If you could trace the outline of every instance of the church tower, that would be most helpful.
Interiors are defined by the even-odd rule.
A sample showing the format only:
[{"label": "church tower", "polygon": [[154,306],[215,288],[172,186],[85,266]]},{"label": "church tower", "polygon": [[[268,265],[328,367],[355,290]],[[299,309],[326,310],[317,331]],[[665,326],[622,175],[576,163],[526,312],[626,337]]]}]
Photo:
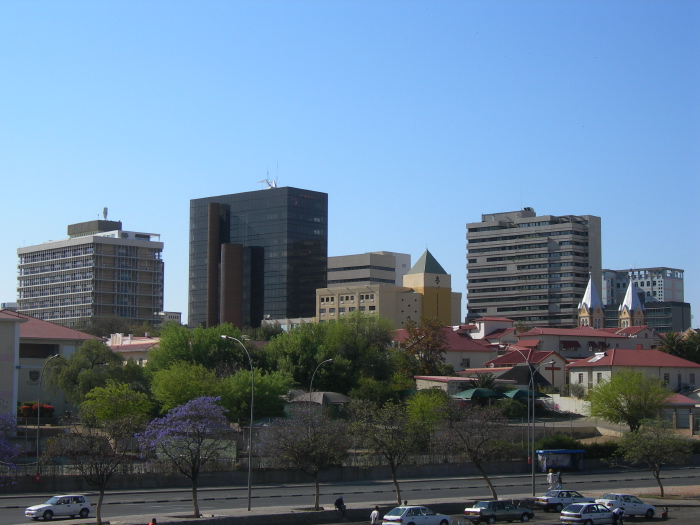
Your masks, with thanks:
[{"label": "church tower", "polygon": [[596,329],[601,329],[605,326],[604,322],[605,318],[604,309],[591,275],[589,273],[589,279],[587,287],[582,300],[578,307],[578,312],[579,326],[589,326]]},{"label": "church tower", "polygon": [[643,304],[639,298],[639,290],[631,279],[625,296],[625,298],[619,308],[619,325],[621,328],[625,328],[633,326],[643,326],[645,323],[645,309]]},{"label": "church tower", "polygon": [[444,325],[454,325],[459,324],[461,294],[451,292],[451,277],[442,267],[430,252],[426,250],[411,269],[403,277],[403,286],[408,287],[423,295],[423,317],[437,319]]}]

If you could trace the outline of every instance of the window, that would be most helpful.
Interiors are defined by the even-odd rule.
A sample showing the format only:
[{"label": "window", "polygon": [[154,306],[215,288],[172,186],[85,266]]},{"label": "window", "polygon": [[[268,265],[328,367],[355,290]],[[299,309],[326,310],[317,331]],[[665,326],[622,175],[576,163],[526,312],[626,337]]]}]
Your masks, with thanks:
[{"label": "window", "polygon": [[694,386],[695,384],[695,375],[694,373],[690,373],[689,376],[689,382],[691,386]]},{"label": "window", "polygon": [[460,364],[462,366],[466,368],[469,368],[470,366],[470,358],[462,358]]},{"label": "window", "polygon": [[369,311],[374,311],[376,310],[376,306],[372,305],[370,306],[369,307]]},{"label": "window", "polygon": [[583,375],[583,373],[579,373],[578,376],[578,384],[583,384],[584,380]]},{"label": "window", "polygon": [[333,315],[335,314],[335,310],[337,309],[334,308],[330,308],[328,309],[329,313],[329,314]]},{"label": "window", "polygon": [[600,372],[599,371],[596,375],[596,382],[599,383],[602,381],[602,373]]},{"label": "window", "polygon": [[669,384],[670,380],[670,374],[668,373],[664,373],[663,376],[663,381],[665,384]]}]

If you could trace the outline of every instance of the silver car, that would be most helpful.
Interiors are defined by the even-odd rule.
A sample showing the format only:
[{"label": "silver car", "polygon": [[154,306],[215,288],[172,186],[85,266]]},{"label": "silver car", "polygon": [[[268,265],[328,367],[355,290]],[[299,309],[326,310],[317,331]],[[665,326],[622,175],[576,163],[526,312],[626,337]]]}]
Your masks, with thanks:
[{"label": "silver car", "polygon": [[25,510],[25,516],[36,520],[40,517],[47,521],[54,517],[67,516],[72,517],[79,516],[83,518],[89,517],[90,513],[91,502],[83,495],[77,494],[70,494],[66,495],[58,495],[52,497],[42,504],[29,507]]},{"label": "silver car", "polygon": [[642,515],[649,519],[653,518],[655,514],[655,507],[645,503],[635,496],[627,494],[617,493],[608,493],[595,500],[596,502],[604,505],[612,510],[620,506],[624,511],[626,516]]},{"label": "silver car", "polygon": [[560,523],[565,524],[598,525],[612,525],[614,522],[612,511],[603,505],[595,503],[577,503],[570,505],[562,510],[560,517]]},{"label": "silver car", "polygon": [[450,516],[439,514],[424,506],[401,506],[393,509],[386,514],[383,518],[383,525],[449,525],[450,521]]}]

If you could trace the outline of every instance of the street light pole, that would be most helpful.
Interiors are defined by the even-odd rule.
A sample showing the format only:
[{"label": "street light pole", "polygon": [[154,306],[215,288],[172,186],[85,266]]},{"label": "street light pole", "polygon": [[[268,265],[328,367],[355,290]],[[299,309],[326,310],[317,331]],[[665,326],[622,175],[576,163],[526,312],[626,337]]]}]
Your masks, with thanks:
[{"label": "street light pole", "polygon": [[315,375],[319,368],[324,364],[333,361],[333,359],[328,359],[319,363],[315,369],[312,375],[310,383],[309,394],[309,403],[311,403],[311,397],[313,390],[312,386]]},{"label": "street light pole", "polygon": [[37,401],[37,421],[36,444],[36,472],[37,476],[40,475],[40,464],[39,460],[40,452],[40,422],[41,402],[40,400],[41,396],[41,392],[42,382],[44,374],[46,367],[51,360],[60,356],[57,354],[47,358],[42,368],[41,373],[39,379]]},{"label": "street light pole", "polygon": [[554,359],[546,363],[543,363],[533,370],[531,368],[530,386],[530,390],[529,394],[531,398],[532,412],[532,429],[531,452],[532,488],[532,496],[536,496],[535,477],[536,468],[535,451],[535,403],[534,374],[543,366],[548,364],[550,365],[554,364]]},{"label": "street light pole", "polygon": [[253,426],[254,404],[254,370],[252,360],[246,347],[240,340],[234,337],[226,335],[221,335],[221,339],[231,340],[237,342],[243,349],[249,361],[251,372],[251,389],[250,412],[249,434],[248,445],[248,475],[247,498],[247,510],[251,511],[252,476],[252,446]]}]

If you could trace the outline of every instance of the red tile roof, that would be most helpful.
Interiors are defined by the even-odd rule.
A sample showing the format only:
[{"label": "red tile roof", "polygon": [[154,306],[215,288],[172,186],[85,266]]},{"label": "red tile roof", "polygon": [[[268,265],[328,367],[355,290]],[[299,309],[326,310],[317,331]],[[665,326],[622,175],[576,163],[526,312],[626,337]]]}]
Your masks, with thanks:
[{"label": "red tile roof", "polygon": [[132,351],[147,350],[157,346],[158,341],[153,341],[149,342],[136,342],[129,344],[115,345],[111,345],[110,348],[113,351],[122,353]]},{"label": "red tile roof", "polygon": [[[446,340],[447,352],[482,352],[493,351],[489,346],[489,342],[481,339],[474,339],[468,334],[459,330],[455,331],[451,326],[441,328]],[[401,342],[406,340],[408,335],[405,329],[394,330],[393,337],[394,341]]]},{"label": "red tile roof", "polygon": [[97,337],[46,321],[41,320],[24,314],[8,310],[2,310],[0,313],[6,318],[17,318],[27,321],[20,324],[20,339],[42,339],[65,340],[81,340],[100,339]]},{"label": "red tile roof", "polygon": [[540,340],[538,339],[520,339],[517,344],[518,347],[534,348],[538,346],[540,344]]},{"label": "red tile roof", "polygon": [[577,361],[569,364],[567,368],[597,367],[602,366],[633,367],[669,367],[700,368],[700,364],[696,363],[656,350],[618,349],[611,349],[606,351],[604,356],[598,359],[598,355]]},{"label": "red tile roof", "polygon": [[536,327],[525,333],[521,334],[521,337],[527,337],[532,338],[545,335],[568,337],[581,337],[579,336],[592,337],[621,338],[625,336],[615,334],[604,330],[600,330],[589,327],[563,328]]},{"label": "red tile roof", "polygon": [[513,366],[522,363],[540,363],[554,356],[560,357],[565,363],[569,362],[554,351],[536,351],[529,349],[523,351],[524,356],[520,352],[514,351],[510,351],[492,360],[486,362],[485,365],[492,365],[496,367]]},{"label": "red tile roof", "polygon": [[485,338],[489,338],[500,337],[509,333],[517,331],[516,330],[516,329],[511,327],[509,328],[501,328],[494,330],[485,336]]},{"label": "red tile roof", "polygon": [[698,404],[694,400],[678,393],[674,393],[666,399],[666,404],[671,405],[694,405]]},{"label": "red tile roof", "polygon": [[460,376],[467,376],[475,374],[494,373],[503,372],[507,371],[511,369],[511,367],[489,367],[487,368],[471,368],[456,372]]}]

